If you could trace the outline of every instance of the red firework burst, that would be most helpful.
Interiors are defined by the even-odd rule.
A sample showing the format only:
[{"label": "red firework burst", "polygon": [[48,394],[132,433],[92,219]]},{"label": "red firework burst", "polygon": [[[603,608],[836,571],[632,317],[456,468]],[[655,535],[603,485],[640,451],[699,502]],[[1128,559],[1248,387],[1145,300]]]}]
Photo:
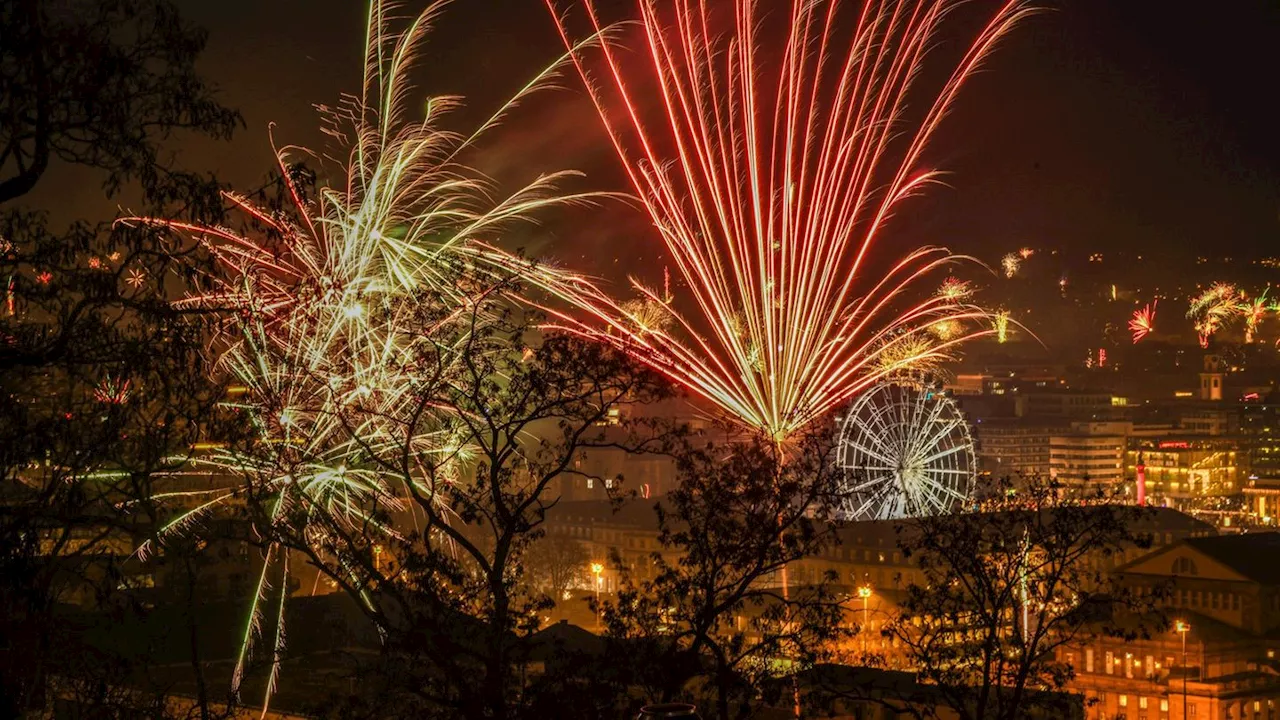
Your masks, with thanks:
[{"label": "red firework burst", "polygon": [[1147,305],[1133,313],[1133,318],[1129,321],[1128,326],[1133,335],[1133,343],[1136,344],[1148,335],[1154,330],[1154,321],[1158,300]]},{"label": "red firework burst", "polygon": [[[899,203],[936,180],[936,172],[921,165],[924,150],[965,82],[996,42],[1026,11],[1018,0],[1004,3],[978,33],[942,86],[923,96],[916,88],[928,50],[956,2],[945,0],[873,0],[855,5],[829,0],[793,0],[781,16],[766,18],[754,0],[686,0],[637,2],[647,62],[624,57],[598,16],[595,0],[579,0],[593,32],[601,38],[599,66],[572,40],[567,17],[547,0],[634,187],[691,297],[680,303],[633,279],[638,300],[617,300],[584,277],[552,272],[536,273],[532,281],[574,308],[552,311],[556,327],[620,346],[712,402],[741,422],[781,439],[888,375],[944,357],[960,342],[993,332],[988,313],[953,296],[937,293],[934,274],[958,258],[939,247],[910,248],[885,271],[873,271],[867,258]],[[941,341],[932,327],[959,322],[966,331]],[[907,126],[903,116],[908,104],[925,109],[918,122]],[[652,121],[648,100],[656,97],[663,113]]]}]

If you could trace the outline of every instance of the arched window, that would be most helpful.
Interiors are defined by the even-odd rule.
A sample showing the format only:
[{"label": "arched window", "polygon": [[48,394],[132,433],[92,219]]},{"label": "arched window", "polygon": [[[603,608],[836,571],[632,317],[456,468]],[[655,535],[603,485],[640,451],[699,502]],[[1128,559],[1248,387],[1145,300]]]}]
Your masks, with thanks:
[{"label": "arched window", "polygon": [[1178,557],[1173,564],[1173,573],[1177,575],[1188,575],[1193,576],[1198,575],[1198,571],[1196,565],[1192,559],[1185,557]]}]

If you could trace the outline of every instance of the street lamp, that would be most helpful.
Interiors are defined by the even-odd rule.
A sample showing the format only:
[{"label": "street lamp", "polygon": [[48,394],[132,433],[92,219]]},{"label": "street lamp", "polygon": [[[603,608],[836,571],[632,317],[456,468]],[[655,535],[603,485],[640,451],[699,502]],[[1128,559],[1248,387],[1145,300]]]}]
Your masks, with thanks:
[{"label": "street lamp", "polygon": [[590,566],[590,570],[595,576],[595,595],[596,627],[598,631],[600,627],[599,595],[602,581],[601,574],[604,568],[601,563],[592,562]]},{"label": "street lamp", "polygon": [[863,620],[861,633],[863,636],[863,651],[865,656],[867,648],[866,632],[868,628],[868,607],[869,599],[872,594],[872,588],[867,585],[862,585],[857,588],[858,597],[862,598],[863,606]]},{"label": "street lamp", "polygon": [[1187,696],[1187,665],[1186,644],[1187,634],[1191,628],[1190,624],[1181,620],[1177,620],[1175,626],[1176,632],[1181,635],[1182,651],[1183,694],[1184,695],[1183,710],[1183,716],[1184,720],[1187,718],[1187,707],[1188,703]]}]

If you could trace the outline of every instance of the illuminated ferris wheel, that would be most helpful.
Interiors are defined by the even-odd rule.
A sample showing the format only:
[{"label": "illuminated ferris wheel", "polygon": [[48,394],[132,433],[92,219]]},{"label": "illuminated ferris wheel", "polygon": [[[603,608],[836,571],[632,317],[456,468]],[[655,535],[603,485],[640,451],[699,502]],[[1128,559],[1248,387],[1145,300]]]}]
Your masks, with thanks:
[{"label": "illuminated ferris wheel", "polygon": [[846,485],[847,497],[842,503],[841,513],[849,520],[889,519],[951,512],[971,498],[975,476],[974,446],[967,423],[953,400],[926,385],[883,383],[862,394],[851,406],[841,425],[837,463],[847,474]]}]

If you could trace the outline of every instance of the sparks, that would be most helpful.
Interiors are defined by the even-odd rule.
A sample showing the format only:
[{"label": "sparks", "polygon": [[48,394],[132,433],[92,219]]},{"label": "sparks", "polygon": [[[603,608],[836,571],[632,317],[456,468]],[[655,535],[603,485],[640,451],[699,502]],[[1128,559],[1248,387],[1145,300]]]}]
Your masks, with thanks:
[{"label": "sparks", "polygon": [[[560,64],[550,66],[469,136],[440,129],[439,120],[459,101],[437,97],[426,103],[424,118],[410,118],[410,89],[404,85],[422,40],[445,3],[436,2],[397,31],[389,6],[375,0],[368,16],[363,94],[325,112],[325,130],[348,151],[339,176],[321,184],[318,199],[310,200],[291,171],[290,154],[324,155],[287,147],[276,153],[287,209],[276,212],[229,191],[224,199],[250,220],[251,233],[160,218],[127,218],[121,221],[179,233],[206,245],[218,263],[199,291],[178,304],[227,312],[216,346],[218,369],[233,378],[240,389],[225,402],[251,424],[255,441],[248,450],[215,446],[198,458],[198,465],[245,479],[245,483],[207,493],[199,504],[162,527],[159,538],[196,530],[204,516],[235,504],[246,492],[268,500],[269,522],[322,549],[333,529],[363,527],[394,538],[398,530],[378,518],[405,507],[403,497],[437,499],[435,482],[453,482],[471,459],[471,449],[453,417],[441,413],[407,417],[413,394],[437,368],[419,367],[422,355],[440,356],[440,336],[456,342],[464,310],[476,306],[478,291],[457,280],[462,271],[498,283],[519,260],[477,239],[542,208],[593,196],[558,194],[554,187],[567,173],[545,175],[502,200],[493,201],[487,180],[457,160],[516,103],[545,84]],[[274,643],[266,693],[269,701],[283,649],[283,604],[287,598],[288,552],[282,545],[269,544],[231,680],[237,693],[258,641]],[[266,610],[277,606],[275,639],[266,641],[260,632]],[[413,471],[395,472],[397,452],[417,459]],[[146,275],[135,270],[126,281],[139,286]]]},{"label": "sparks", "polygon": [[108,374],[102,380],[94,391],[94,396],[96,401],[103,404],[122,405],[126,403],[132,395],[131,380]]},{"label": "sparks", "polygon": [[1158,301],[1156,300],[1133,313],[1133,317],[1128,324],[1129,329],[1132,333],[1133,344],[1137,344],[1154,330],[1154,323]]},{"label": "sparks", "polygon": [[1019,254],[1009,253],[1004,256],[1001,261],[1001,267],[1006,278],[1010,279],[1016,276],[1020,268],[1022,259]]},{"label": "sparks", "polygon": [[[601,26],[595,0],[580,0],[594,35],[604,35],[601,66],[580,50],[570,49],[630,179],[688,293],[669,314],[670,331],[638,322],[628,302],[616,300],[587,278],[563,275],[530,279],[571,309],[550,308],[555,327],[613,344],[668,375],[743,424],[781,439],[878,382],[890,366],[877,357],[910,335],[926,335],[942,322],[954,321],[968,328],[952,340],[936,343],[918,361],[926,363],[969,339],[992,332],[982,309],[928,290],[931,278],[958,259],[942,248],[926,247],[910,251],[882,272],[871,269],[869,255],[882,241],[888,219],[905,199],[932,184],[938,173],[921,167],[922,155],[963,85],[995,44],[1025,12],[1018,1],[1008,2],[990,19],[937,93],[924,101],[919,124],[909,129],[902,118],[905,107],[922,99],[915,91],[929,47],[954,4],[945,0],[882,0],[865,3],[854,18],[835,0],[795,0],[769,33],[755,0],[728,0],[715,22],[699,0],[676,0],[670,8],[645,1],[637,3],[649,62],[642,66],[626,58]],[[573,48],[568,17],[548,0],[566,46]],[[665,112],[655,124],[640,108],[655,93]],[[632,280],[640,301],[662,301],[661,297]],[[838,30],[847,21],[856,26],[850,35]]]},{"label": "sparks", "polygon": [[1242,298],[1237,306],[1237,312],[1244,318],[1245,328],[1245,342],[1250,343],[1254,342],[1257,332],[1262,321],[1271,308],[1271,304],[1267,297],[1266,289],[1261,294],[1252,299]]},{"label": "sparks", "polygon": [[1190,300],[1187,317],[1193,321],[1201,347],[1207,348],[1212,337],[1222,326],[1225,322],[1240,311],[1239,301],[1242,295],[1236,286],[1228,283],[1220,282],[1214,284]]}]

